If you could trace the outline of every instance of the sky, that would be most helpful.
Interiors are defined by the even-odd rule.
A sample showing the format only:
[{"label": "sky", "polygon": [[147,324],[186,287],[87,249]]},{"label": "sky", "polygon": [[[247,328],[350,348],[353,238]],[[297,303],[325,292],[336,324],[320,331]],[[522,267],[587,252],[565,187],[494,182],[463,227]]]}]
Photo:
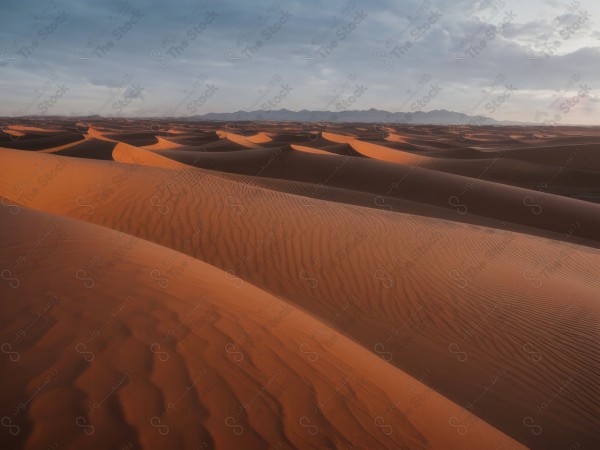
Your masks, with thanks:
[{"label": "sky", "polygon": [[565,1],[547,0],[362,0],[325,1],[259,0],[152,1],[148,0],[3,0],[0,5],[0,116],[41,115],[86,115],[150,117],[183,116],[208,113],[275,109],[336,111],[374,108],[397,112],[444,109],[497,119],[552,124],[600,124],[600,3],[596,0]]}]

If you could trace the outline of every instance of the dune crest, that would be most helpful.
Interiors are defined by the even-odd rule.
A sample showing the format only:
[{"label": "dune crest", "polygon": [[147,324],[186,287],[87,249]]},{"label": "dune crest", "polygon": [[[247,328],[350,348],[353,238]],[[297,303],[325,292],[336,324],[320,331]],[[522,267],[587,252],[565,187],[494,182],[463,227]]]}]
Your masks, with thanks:
[{"label": "dune crest", "polygon": [[317,148],[313,148],[311,147],[293,144],[291,144],[291,148],[295,150],[310,153],[322,155],[331,155],[331,153],[327,151],[321,150]]},{"label": "dune crest", "polygon": [[324,139],[339,143],[347,143],[356,151],[361,154],[370,158],[390,162],[409,165],[418,164],[422,164],[423,160],[427,160],[429,158],[419,155],[413,154],[399,150],[367,142],[362,141],[356,138],[336,134],[327,132],[322,133]]},{"label": "dune crest", "polygon": [[[183,145],[173,141],[165,138],[161,136],[157,136],[158,143],[142,147],[148,150],[158,150],[171,149],[175,148],[182,147]],[[171,132],[171,130],[168,131]]]},{"label": "dune crest", "polygon": [[137,164],[174,169],[184,169],[186,166],[177,162],[150,151],[123,143],[119,143],[115,147],[112,153],[113,159],[119,162],[133,164]]},{"label": "dune crest", "polygon": [[272,140],[267,136],[262,133],[256,134],[258,135],[247,136],[233,133],[228,131],[218,130],[217,133],[221,139],[226,139],[233,142],[249,148],[258,148],[260,143],[264,143]]}]

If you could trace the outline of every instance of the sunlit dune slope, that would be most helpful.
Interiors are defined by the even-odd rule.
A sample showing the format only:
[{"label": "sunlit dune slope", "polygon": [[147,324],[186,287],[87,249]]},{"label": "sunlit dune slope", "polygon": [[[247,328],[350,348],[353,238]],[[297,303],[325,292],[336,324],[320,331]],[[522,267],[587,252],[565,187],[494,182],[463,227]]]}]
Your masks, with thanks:
[{"label": "sunlit dune slope", "polygon": [[[79,221],[21,208],[0,210],[5,232],[0,237],[3,250],[1,263],[12,276],[2,284],[3,301],[0,306],[3,323],[1,337],[7,358],[2,358],[3,388],[0,392],[4,413],[2,424],[12,432],[0,435],[2,447],[45,448],[48,444],[68,448],[133,448],[156,449],[189,448],[245,449],[358,447],[363,448],[523,448],[509,437],[306,313],[246,282],[233,285],[227,273],[185,255],[127,234]],[[327,348],[305,350],[317,331],[331,341]],[[155,275],[177,266],[177,280]],[[457,434],[455,420],[469,431]],[[42,240],[32,251],[32,242]],[[60,264],[53,262],[59,254]]]}]

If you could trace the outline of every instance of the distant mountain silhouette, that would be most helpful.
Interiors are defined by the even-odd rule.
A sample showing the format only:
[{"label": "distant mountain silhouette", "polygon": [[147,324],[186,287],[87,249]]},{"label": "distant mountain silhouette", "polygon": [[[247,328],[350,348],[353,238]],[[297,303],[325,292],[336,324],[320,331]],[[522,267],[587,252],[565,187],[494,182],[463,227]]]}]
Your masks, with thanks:
[{"label": "distant mountain silhouette", "polygon": [[189,116],[187,120],[198,121],[282,121],[299,122],[342,122],[391,123],[444,125],[514,125],[522,123],[511,121],[500,121],[480,115],[472,116],[462,113],[445,110],[440,110],[408,112],[398,112],[394,113],[387,111],[372,108],[368,110],[324,111],[311,111],[307,110],[293,111],[286,109],[273,110],[241,111],[229,113],[209,113],[202,115]]}]

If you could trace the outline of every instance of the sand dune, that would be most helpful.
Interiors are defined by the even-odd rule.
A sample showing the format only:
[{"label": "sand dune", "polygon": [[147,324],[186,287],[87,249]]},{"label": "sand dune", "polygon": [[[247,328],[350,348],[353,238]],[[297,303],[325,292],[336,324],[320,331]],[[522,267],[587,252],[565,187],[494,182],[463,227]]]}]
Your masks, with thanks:
[{"label": "sand dune", "polygon": [[[6,411],[0,443],[39,449],[54,441],[66,447],[229,448],[550,448],[597,448],[599,379],[600,205],[593,203],[598,182],[582,161],[594,155],[591,150],[553,178],[561,192],[542,192],[533,184],[559,169],[569,139],[592,150],[595,130],[538,128],[534,139],[520,127],[463,127],[464,140],[445,127],[323,124],[316,134],[297,125],[269,123],[216,130],[215,125],[99,119],[89,125],[87,140],[32,151],[0,149],[0,189],[2,232],[2,327],[5,385],[0,394]],[[67,133],[74,126],[57,119],[38,126]],[[476,171],[491,160],[495,163],[480,177]],[[552,148],[560,149],[546,160],[541,155]],[[589,194],[588,202],[568,197]],[[167,136],[169,128],[183,132]]]},{"label": "sand dune", "polygon": [[193,133],[188,132],[173,136],[163,137],[170,141],[178,144],[185,145],[196,146],[212,142],[222,139],[221,138],[216,131],[206,132],[199,132],[197,131]]},{"label": "sand dune", "polygon": [[59,133],[64,130],[58,128],[46,127],[21,125],[19,124],[8,125],[7,129],[12,130],[23,132],[23,134],[34,135],[41,135],[55,133]]},{"label": "sand dune", "polygon": [[[385,138],[385,140],[392,142],[407,143],[408,141],[407,137],[390,132]],[[386,131],[392,131],[388,129],[387,129]]]},{"label": "sand dune", "polygon": [[331,155],[331,152],[311,147],[292,144],[290,146],[292,149],[304,152],[323,155]]},{"label": "sand dune", "polygon": [[155,150],[170,149],[174,148],[183,147],[183,145],[168,139],[161,136],[156,136],[157,142],[153,144],[142,147],[149,150]]},{"label": "sand dune", "polygon": [[[590,155],[590,150],[584,153],[579,149],[561,147],[552,152],[554,156],[546,159],[548,148],[525,149],[525,156],[515,161],[513,155],[517,156],[523,153],[516,150],[495,153],[493,158],[485,157],[475,149],[462,149],[451,153],[445,152],[437,157],[407,153],[419,149],[405,139],[397,135],[388,135],[386,139],[398,144],[395,148],[364,141],[351,137],[329,133],[323,133],[324,138],[336,142],[343,142],[348,144],[357,152],[367,157],[387,162],[412,165],[459,175],[563,195],[577,197],[581,194],[598,193],[598,175],[586,169],[597,167],[598,157]],[[570,164],[575,158],[580,164]],[[546,160],[545,164],[539,164],[540,159]],[[454,159],[447,159],[449,154]]]},{"label": "sand dune", "polygon": [[576,169],[600,171],[600,145],[596,143],[588,144],[575,144],[571,142],[566,145],[556,145],[544,147],[528,148],[520,148],[511,150],[506,156],[512,159],[516,159],[522,161],[533,162],[537,164]]},{"label": "sand dune", "polygon": [[166,158],[158,154],[133,146],[123,143],[118,143],[112,152],[112,158],[116,161],[133,164],[138,164],[150,166],[171,168],[174,169],[184,169],[186,166],[168,158]]},{"label": "sand dune", "polygon": [[[329,446],[451,448],[480,447],[521,448],[512,439],[333,330],[326,330],[332,346],[306,355],[303,347],[323,324],[280,299],[245,283],[240,289],[230,283],[226,273],[180,253],[138,239],[133,236],[73,220],[21,208],[16,215],[3,208],[0,212],[7,234],[2,234],[3,267],[10,267],[28,251],[32,240],[45,233],[69,236],[61,245],[61,265],[52,270],[26,268],[30,253],[14,272],[19,288],[6,290],[1,315],[12,317],[1,333],[15,361],[3,361],[2,403],[15,436],[2,436],[3,446],[24,445],[35,448],[54,442],[71,447],[198,448],[266,448],[273,445],[299,448]],[[177,281],[166,286],[152,279],[152,274],[171,263],[182,266]],[[53,237],[36,249],[37,262],[52,258]],[[469,435],[461,435],[448,425],[448,417],[458,417],[469,426]],[[137,282],[118,294],[114,289],[115,282],[125,285],[133,278]],[[389,405],[404,404],[413,406],[407,415]],[[95,265],[88,262],[96,254]]]},{"label": "sand dune", "polygon": [[[20,131],[8,128],[3,129],[3,141],[10,140],[12,140],[12,137],[17,137],[26,136],[26,134]],[[8,135],[10,136],[5,136]]]},{"label": "sand dune", "polygon": [[333,142],[349,144],[355,151],[367,157],[388,162],[391,162],[410,165],[419,163],[426,157],[420,156],[383,146],[362,141],[355,138],[326,132],[322,132],[324,138]]},{"label": "sand dune", "polygon": [[51,153],[58,155],[65,156],[103,160],[112,160],[112,153],[114,148],[117,144],[114,142],[109,141],[92,137],[82,142],[76,143],[67,147],[53,149]]},{"label": "sand dune", "polygon": [[132,145],[140,146],[144,146],[151,145],[158,143],[156,135],[157,133],[153,131],[147,131],[149,132],[131,133],[120,133],[116,134],[108,133],[103,133],[102,136],[104,139],[117,141]]},{"label": "sand dune", "polygon": [[[575,438],[590,444],[595,438],[593,408],[589,394],[596,389],[585,380],[595,380],[593,342],[599,336],[592,325],[598,316],[595,299],[599,286],[598,270],[600,258],[596,250],[511,233],[381,211],[364,214],[365,209],[314,200],[309,203],[299,197],[240,184],[193,169],[179,170],[137,166],[121,167],[116,163],[68,159],[62,171],[31,201],[26,194],[12,196],[11,201],[119,229],[127,226],[131,234],[177,250],[182,248],[187,237],[196,236],[183,251],[229,272],[232,283],[246,280],[314,313],[328,324],[353,297],[360,302],[352,306],[352,326],[335,325],[363,345],[415,377],[429,368],[439,376],[434,388],[464,407],[480,396],[486,385],[504,369],[501,384],[507,391],[491,392],[477,400],[477,415],[526,444],[560,442]],[[542,416],[545,432],[538,438],[522,425],[523,417],[533,417],[532,407],[551,398],[563,381],[574,375],[579,382],[570,384],[569,398],[558,395]],[[547,336],[540,340],[539,331],[560,328],[570,335],[568,344]],[[103,183],[106,187],[90,193],[80,204],[63,189],[81,193]],[[32,166],[22,160],[36,158],[36,154],[19,153],[20,167]],[[9,175],[0,184],[1,192],[6,195],[13,181]],[[533,361],[528,346],[547,356],[541,361]],[[571,345],[591,350],[577,355],[568,350]],[[485,336],[465,334],[484,325]],[[589,321],[577,323],[584,310]],[[313,339],[316,349],[328,343]],[[253,236],[252,240],[241,240],[238,236]],[[467,353],[468,365],[459,359]]]},{"label": "sand dune", "polygon": [[0,147],[24,150],[41,150],[65,145],[80,141],[84,139],[84,135],[73,133],[68,134],[60,134],[48,136],[44,135],[32,137],[29,139],[23,139],[22,137],[17,140],[6,140],[1,143]]},{"label": "sand dune", "polygon": [[269,138],[263,139],[267,136],[260,135],[250,136],[245,136],[222,130],[218,130],[217,134],[221,139],[225,139],[229,141],[233,142],[244,147],[253,148],[259,147],[258,143],[266,142],[270,140]]},{"label": "sand dune", "polygon": [[[568,239],[596,246],[600,244],[600,210],[598,205],[548,194],[548,193],[494,183],[485,180],[445,173],[415,165],[402,165],[380,161],[338,156],[325,158],[321,155],[295,151],[290,147],[255,149],[251,151],[211,152],[193,152],[176,149],[160,151],[160,155],[192,166],[247,175],[276,178],[311,183],[317,191],[324,185],[374,194],[373,206],[389,205],[387,198],[404,199],[446,209],[458,218],[467,214],[486,218],[488,223],[510,222],[518,229],[526,227],[538,230],[538,234]],[[489,209],[490,201],[497,207]],[[435,190],[428,188],[435,185]]]}]

